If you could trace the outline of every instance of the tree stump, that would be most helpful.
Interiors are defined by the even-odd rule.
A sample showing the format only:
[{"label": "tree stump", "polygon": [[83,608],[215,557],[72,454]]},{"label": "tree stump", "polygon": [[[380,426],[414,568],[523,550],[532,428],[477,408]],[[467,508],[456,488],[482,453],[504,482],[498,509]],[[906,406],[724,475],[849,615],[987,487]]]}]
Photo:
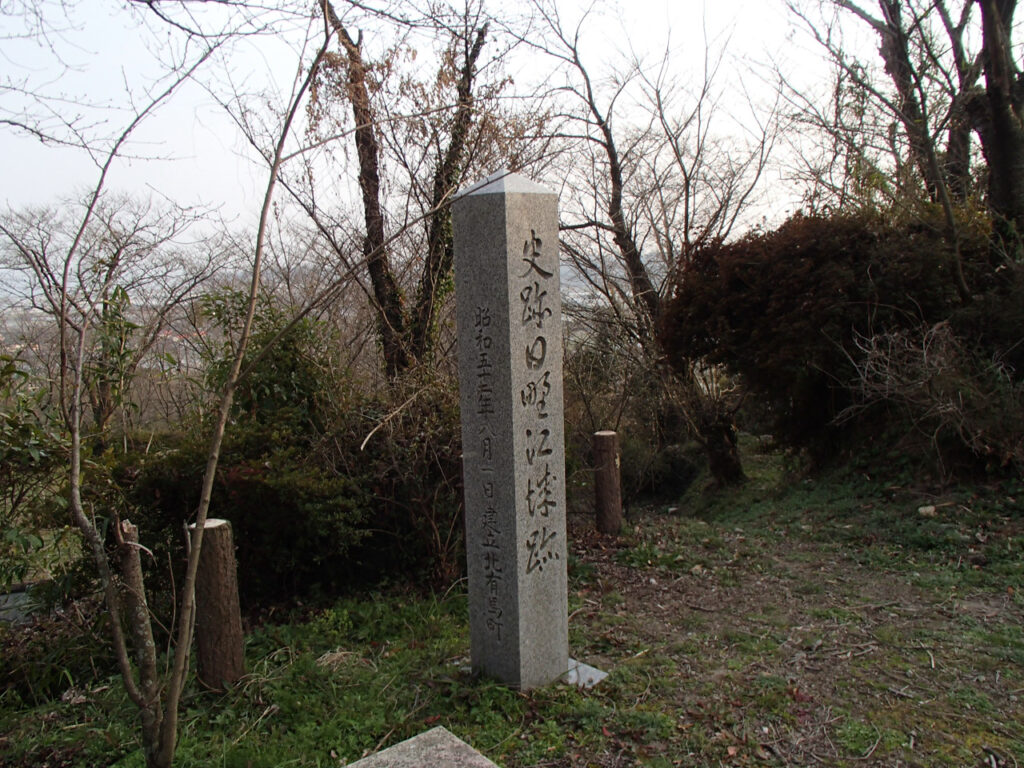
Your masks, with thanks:
[{"label": "tree stump", "polygon": [[595,502],[597,530],[610,535],[619,533],[622,523],[622,507],[620,474],[621,460],[617,433],[613,431],[597,431],[593,437],[593,448],[595,467]]},{"label": "tree stump", "polygon": [[205,524],[195,589],[196,609],[197,672],[200,682],[214,690],[222,690],[228,684],[236,682],[245,674],[244,645],[238,593],[237,570],[230,522],[222,519],[208,519]]}]

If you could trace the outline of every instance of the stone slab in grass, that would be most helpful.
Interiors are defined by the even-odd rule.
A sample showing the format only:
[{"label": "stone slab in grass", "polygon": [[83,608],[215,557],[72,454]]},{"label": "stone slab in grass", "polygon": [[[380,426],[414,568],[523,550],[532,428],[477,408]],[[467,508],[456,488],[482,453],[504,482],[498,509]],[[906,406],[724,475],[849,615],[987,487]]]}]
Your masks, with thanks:
[{"label": "stone slab in grass", "polygon": [[440,766],[455,768],[498,768],[498,766],[443,727],[439,726],[375,754],[350,764],[348,768],[433,768]]},{"label": "stone slab in grass", "polygon": [[569,658],[569,670],[563,678],[566,683],[582,688],[588,689],[593,687],[609,676],[608,673],[585,663]]}]

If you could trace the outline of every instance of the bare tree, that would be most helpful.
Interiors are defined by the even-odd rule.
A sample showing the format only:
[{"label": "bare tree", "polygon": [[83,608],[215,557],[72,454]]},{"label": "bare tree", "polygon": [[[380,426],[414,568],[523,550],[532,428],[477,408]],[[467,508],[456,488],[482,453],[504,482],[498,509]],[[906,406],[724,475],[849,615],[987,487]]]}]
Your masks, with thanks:
[{"label": "bare tree", "polygon": [[[838,98],[829,116],[813,104],[813,99],[792,89],[790,96],[806,121],[818,126],[858,162],[846,169],[862,173],[866,168],[883,175],[905,199],[914,199],[916,189],[943,210],[946,237],[953,246],[952,277],[962,302],[972,299],[960,256],[957,207],[967,201],[976,188],[974,162],[980,154],[986,162],[987,203],[993,218],[993,254],[997,262],[1011,261],[1020,248],[1019,233],[1024,222],[1024,132],[1021,127],[1020,71],[1015,62],[1012,38],[1014,2],[878,0],[876,10],[852,0],[832,0],[818,13],[799,3],[789,5],[837,67],[838,79],[854,95],[851,103]],[[879,56],[889,85],[875,77],[877,69],[847,48],[842,31],[844,18],[866,25],[877,35]],[[872,124],[876,139],[866,135],[864,114],[873,110],[883,117]],[[860,115],[852,126],[842,113]]]},{"label": "bare tree", "polygon": [[[328,4],[325,12],[340,41],[341,53],[329,55],[317,83],[313,130],[319,144],[350,134],[356,153],[362,214],[360,225],[362,258],[368,278],[367,293],[377,318],[384,370],[389,379],[435,356],[440,313],[451,292],[452,248],[450,200],[469,174],[502,165],[523,165],[539,157],[543,142],[526,152],[543,117],[527,116],[502,107],[498,97],[509,82],[497,75],[481,78],[481,71],[496,69],[504,49],[485,60],[484,52],[493,40],[490,21],[481,3],[471,2],[461,8],[445,5],[424,8],[406,5],[401,15],[379,8],[372,11],[354,3],[364,15],[351,22]],[[289,188],[328,241],[333,243],[343,264],[352,267],[346,241],[337,235],[342,218],[318,202],[315,188],[289,184]],[[441,43],[432,80],[413,74],[398,63],[415,50],[405,36],[415,34],[421,39],[424,32]],[[398,42],[386,48],[383,61],[368,57],[363,33],[353,31],[360,22],[391,30]],[[353,221],[344,221],[344,229],[352,231]]]},{"label": "bare tree", "polygon": [[[566,82],[560,89],[570,121],[567,136],[580,142],[573,164],[564,171],[571,194],[563,211],[562,246],[579,278],[619,322],[640,367],[662,366],[664,355],[657,332],[662,309],[675,280],[696,251],[705,243],[727,238],[754,200],[777,135],[773,106],[762,115],[750,102],[752,122],[740,138],[719,133],[727,120],[714,87],[722,58],[708,52],[696,86],[673,76],[669,50],[652,66],[634,57],[627,66],[600,78],[581,53],[582,21],[572,30],[566,29],[554,5],[538,2],[536,7],[547,28],[548,42],[535,44],[564,65]],[[717,480],[727,484],[743,477],[731,419],[734,405],[721,389],[705,387],[693,360],[676,366],[678,374],[665,380],[667,402],[683,405],[679,414],[705,448]]]},{"label": "bare tree", "polygon": [[[210,236],[198,248],[187,242],[189,229],[201,223],[205,212],[106,194],[98,199],[76,249],[71,248],[89,200],[63,202],[59,207],[8,213],[0,222],[5,286],[9,297],[22,296],[12,307],[25,313],[25,327],[47,316],[51,328],[62,326],[62,311],[75,328],[88,328],[90,338],[83,369],[83,388],[92,416],[91,439],[104,444],[111,417],[120,412],[122,431],[126,433],[136,373],[161,339],[175,315],[180,314],[183,302],[225,262],[223,247]],[[59,364],[52,369],[51,381],[61,381],[62,370]],[[62,277],[68,258],[73,260],[66,285]],[[29,326],[18,330],[32,332]]]},{"label": "bare tree", "polygon": [[[94,135],[100,126],[85,113],[90,105],[85,99],[73,99],[52,87],[55,71],[64,75],[71,68],[63,43],[66,36],[74,31],[75,24],[71,17],[72,4],[39,0],[14,0],[0,7],[0,38],[5,44],[6,67],[0,77],[0,127],[29,136],[45,144],[87,148],[99,137]],[[50,63],[44,79],[23,63],[28,52],[43,55]]]},{"label": "bare tree", "polygon": [[[41,244],[31,243],[9,227],[2,230],[9,243],[35,274],[47,308],[57,322],[59,359],[58,401],[69,441],[69,507],[75,524],[85,541],[99,574],[110,621],[114,651],[126,690],[142,715],[143,738],[149,765],[169,765],[175,739],[164,736],[166,725],[176,734],[175,713],[166,719],[161,704],[162,685],[157,673],[156,652],[141,584],[133,583],[142,570],[132,566],[139,558],[137,542],[130,526],[114,525],[120,553],[129,569],[123,573],[129,588],[123,590],[116,577],[116,569],[109,559],[99,525],[82,496],[83,428],[82,410],[86,402],[87,366],[91,335],[96,329],[122,275],[120,268],[107,268],[100,253],[90,259],[88,234],[102,205],[107,176],[121,150],[138,126],[177,90],[211,54],[208,48],[200,58],[181,71],[168,87],[158,93],[134,117],[103,155],[96,184],[87,196],[79,216],[60,254],[47,253],[45,235]],[[135,642],[139,674],[133,671],[124,624],[126,619]],[[170,695],[179,696],[172,684]]]},{"label": "bare tree", "polygon": [[[60,359],[58,397],[69,442],[69,508],[99,573],[110,623],[114,650],[126,691],[140,712],[143,744],[147,766],[170,767],[176,749],[178,708],[187,679],[194,625],[195,580],[220,448],[241,370],[260,286],[260,272],[271,215],[271,204],[293,125],[333,34],[325,25],[320,48],[297,75],[280,122],[274,148],[268,159],[269,177],[255,238],[246,316],[213,425],[206,468],[181,591],[173,647],[169,650],[168,670],[160,672],[142,573],[137,529],[127,521],[115,520],[112,529],[117,546],[114,562],[108,556],[100,525],[83,496],[82,469],[85,434],[82,414],[88,400],[91,339],[106,332],[115,345],[110,352],[116,356],[122,349],[126,328],[121,324],[127,295],[122,285],[128,270],[135,270],[136,284],[152,278],[151,244],[138,227],[119,227],[116,216],[106,216],[104,200],[108,173],[138,126],[175,93],[209,57],[216,45],[204,45],[202,54],[187,66],[179,67],[169,86],[154,94],[109,146],[90,149],[99,166],[98,178],[84,203],[67,239],[50,241],[39,227],[0,230],[40,286],[40,301],[58,325]],[[100,376],[92,394],[101,424],[104,418],[104,387],[117,385],[109,376]],[[165,300],[178,300],[197,283],[193,281],[162,283]],[[31,242],[25,234],[40,233],[39,241]],[[152,345],[153,331],[142,343]],[[157,267],[155,274],[169,276]]]},{"label": "bare tree", "polygon": [[813,212],[833,210],[872,209],[900,204],[908,195],[915,198],[920,183],[913,168],[906,161],[900,138],[893,130],[891,117],[876,106],[869,92],[857,85],[867,76],[858,72],[852,75],[844,69],[836,67],[827,91],[819,93],[805,92],[787,82],[786,99],[791,109],[792,130],[785,133],[785,141],[788,147],[787,179],[801,191],[803,205]]},{"label": "bare tree", "polygon": [[994,240],[1006,263],[1019,263],[1024,252],[1024,141],[1024,82],[1012,38],[1016,0],[978,0],[982,21],[982,57],[985,75],[985,107],[977,106],[975,122],[988,165],[988,202],[994,216]]},{"label": "bare tree", "polygon": [[[956,201],[964,201],[972,190],[969,105],[982,70],[980,56],[968,54],[966,45],[973,2],[963,2],[955,21],[945,0],[925,5],[903,0],[879,0],[877,12],[849,0],[835,0],[817,18],[793,2],[790,7],[837,66],[841,82],[872,99],[870,103],[859,101],[860,107],[878,106],[900,126],[904,140],[895,146],[891,137],[887,137],[888,148],[902,154],[916,171],[916,179],[932,202],[940,202],[944,193]],[[844,14],[866,25],[877,35],[879,52],[890,87],[876,82],[873,69],[845,47],[841,22]],[[811,106],[806,97],[794,90],[793,94],[804,106]]]}]

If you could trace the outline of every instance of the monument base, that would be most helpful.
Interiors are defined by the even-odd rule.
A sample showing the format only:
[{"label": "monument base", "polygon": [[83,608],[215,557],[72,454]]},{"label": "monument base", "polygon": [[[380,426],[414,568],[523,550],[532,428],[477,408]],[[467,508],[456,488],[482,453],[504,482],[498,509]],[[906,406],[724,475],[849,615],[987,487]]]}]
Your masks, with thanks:
[{"label": "monument base", "polygon": [[[592,688],[608,677],[609,673],[569,657],[568,664],[568,671],[555,681],[587,689]],[[457,662],[457,666],[460,672],[467,675],[473,675],[472,667],[464,657]]]}]

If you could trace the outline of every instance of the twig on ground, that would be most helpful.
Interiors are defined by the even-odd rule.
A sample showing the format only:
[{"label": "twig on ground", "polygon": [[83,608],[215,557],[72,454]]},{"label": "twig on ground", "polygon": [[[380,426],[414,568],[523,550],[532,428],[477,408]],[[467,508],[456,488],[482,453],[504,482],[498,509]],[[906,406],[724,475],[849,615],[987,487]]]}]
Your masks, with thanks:
[{"label": "twig on ground", "polygon": [[232,742],[232,746],[236,745],[266,718],[275,714],[279,711],[279,706],[275,704],[271,704],[266,707],[258,718],[244,729],[240,735]]},{"label": "twig on ground", "polygon": [[711,608],[705,607],[687,602],[685,605],[689,608],[696,611],[710,613],[717,612],[718,608]]},{"label": "twig on ground", "polygon": [[[849,647],[844,650],[840,650],[833,653],[832,656],[838,658],[854,658],[862,656],[878,650],[878,646],[873,643],[865,643],[863,644],[857,644]],[[854,649],[857,649],[855,653]]]},{"label": "twig on ground", "polygon": [[586,606],[582,606],[568,615],[568,620],[570,621],[576,616],[586,609]]}]

